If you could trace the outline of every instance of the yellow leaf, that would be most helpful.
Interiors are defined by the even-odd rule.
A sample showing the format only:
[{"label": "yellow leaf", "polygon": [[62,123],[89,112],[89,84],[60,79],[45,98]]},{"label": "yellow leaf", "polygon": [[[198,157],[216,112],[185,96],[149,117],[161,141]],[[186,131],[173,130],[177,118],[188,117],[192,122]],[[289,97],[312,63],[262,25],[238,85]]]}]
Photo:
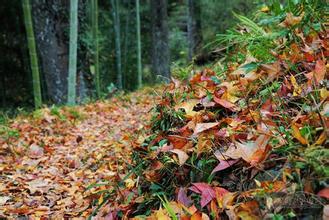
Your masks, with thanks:
[{"label": "yellow leaf", "polygon": [[329,92],[326,88],[322,88],[321,90],[320,88],[320,96],[323,100],[327,99],[328,95],[329,97]]},{"label": "yellow leaf", "polygon": [[184,109],[186,114],[186,117],[191,118],[197,114],[197,112],[195,111],[193,111],[194,106],[199,103],[199,100],[195,99],[192,99],[187,102],[184,102],[180,104],[175,106],[175,109],[176,111],[180,109]]},{"label": "yellow leaf", "polygon": [[322,143],[326,140],[327,136],[326,138],[326,133],[327,132],[323,131],[317,140],[314,145],[322,145]]},{"label": "yellow leaf", "polygon": [[98,201],[98,205],[102,204],[104,200],[103,195],[104,194],[102,194],[99,199]]},{"label": "yellow leaf", "polygon": [[265,13],[270,11],[269,7],[267,6],[263,6],[260,10],[260,11]]},{"label": "yellow leaf", "polygon": [[293,95],[293,96],[297,96],[301,94],[302,90],[301,88],[297,83],[296,78],[292,75],[290,78],[290,80],[294,88]]},{"label": "yellow leaf", "polygon": [[135,181],[130,178],[129,178],[125,180],[126,187],[129,189],[133,188],[135,184]]},{"label": "yellow leaf", "polygon": [[292,134],[300,143],[304,145],[308,144],[308,140],[303,137],[300,133],[299,128],[294,124],[291,125],[292,130]]}]

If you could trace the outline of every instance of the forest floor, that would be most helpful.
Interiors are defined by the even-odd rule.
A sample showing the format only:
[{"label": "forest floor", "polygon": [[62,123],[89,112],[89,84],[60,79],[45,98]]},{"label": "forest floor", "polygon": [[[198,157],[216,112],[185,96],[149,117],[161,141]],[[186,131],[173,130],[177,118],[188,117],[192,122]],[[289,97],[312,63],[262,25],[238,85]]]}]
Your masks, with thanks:
[{"label": "forest floor", "polygon": [[[131,146],[130,140],[137,135],[139,129],[143,128],[150,119],[149,111],[157,98],[153,89],[144,89],[124,96],[117,96],[107,101],[90,104],[71,108],[67,107],[59,108],[46,108],[35,112],[31,115],[18,117],[13,122],[1,127],[0,144],[0,171],[1,175],[0,188],[0,217],[14,218],[27,216],[37,219],[50,216],[54,219],[70,218],[74,216],[79,216],[84,219],[91,214],[90,204],[94,193],[86,188],[92,184],[106,182],[115,185],[118,179],[122,179],[128,172],[127,166],[132,162],[130,158]],[[131,184],[128,177],[125,184]]]}]

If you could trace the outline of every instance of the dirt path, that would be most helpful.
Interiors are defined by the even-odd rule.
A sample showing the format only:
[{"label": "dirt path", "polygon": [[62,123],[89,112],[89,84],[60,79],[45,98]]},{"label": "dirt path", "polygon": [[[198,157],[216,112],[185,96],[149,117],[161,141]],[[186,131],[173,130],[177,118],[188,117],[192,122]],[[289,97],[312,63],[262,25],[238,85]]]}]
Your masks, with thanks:
[{"label": "dirt path", "polygon": [[[150,89],[117,98],[114,98],[106,102],[99,102],[81,107],[57,109],[44,109],[33,116],[17,118],[0,137],[0,217],[14,218],[28,216],[34,219],[57,219],[70,218],[81,215],[84,220],[91,212],[90,203],[93,198],[93,189],[85,191],[90,184],[109,181],[108,188],[112,186],[127,173],[127,166],[130,162],[131,142],[136,135],[138,130],[144,127],[150,118],[149,110],[154,104],[155,97]],[[14,137],[17,133],[18,137]]]}]

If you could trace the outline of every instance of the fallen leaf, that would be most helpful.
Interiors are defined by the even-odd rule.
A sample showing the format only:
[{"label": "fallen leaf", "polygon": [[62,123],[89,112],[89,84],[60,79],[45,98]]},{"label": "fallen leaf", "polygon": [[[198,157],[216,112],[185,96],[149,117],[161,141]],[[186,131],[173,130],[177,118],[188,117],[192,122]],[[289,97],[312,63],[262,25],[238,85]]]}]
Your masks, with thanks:
[{"label": "fallen leaf", "polygon": [[196,135],[206,130],[216,127],[218,124],[219,126],[219,122],[215,122],[213,123],[197,123],[195,128],[194,131],[193,135]]},{"label": "fallen leaf", "polygon": [[184,109],[186,114],[186,117],[191,118],[197,114],[197,112],[192,110],[195,108],[194,107],[199,103],[199,100],[195,99],[192,99],[186,102],[181,103],[175,106],[175,110],[178,111],[180,109]]},{"label": "fallen leaf", "polygon": [[299,16],[295,16],[290,12],[288,12],[284,21],[282,23],[278,24],[283,27],[289,27],[299,24],[303,18],[304,14],[304,12]]},{"label": "fallen leaf", "polygon": [[260,135],[256,140],[256,141],[245,142],[239,143],[241,142],[236,142],[235,145],[231,145],[226,152],[223,152],[223,155],[218,155],[218,159],[221,160],[225,160],[228,158],[226,157],[233,159],[237,159],[241,158],[252,165],[254,165],[260,162],[264,157],[269,149],[267,148],[267,144],[270,138],[268,135]]},{"label": "fallen leaf", "polygon": [[185,152],[179,149],[172,149],[174,150],[169,150],[172,152],[176,154],[177,154],[179,162],[179,165],[183,165],[187,160],[189,157]]},{"label": "fallen leaf", "polygon": [[216,194],[214,189],[206,183],[192,183],[193,186],[189,188],[192,191],[196,193],[201,194],[201,199],[200,203],[202,208],[206,206],[212,199],[216,198]]},{"label": "fallen leaf", "polygon": [[41,158],[44,154],[44,149],[38,146],[38,145],[34,143],[30,145],[29,150],[29,157],[32,158],[36,158],[34,159]]},{"label": "fallen leaf", "polygon": [[186,189],[182,187],[180,187],[179,190],[177,197],[177,201],[181,203],[185,206],[188,207],[192,204],[192,200],[188,197],[186,193]]},{"label": "fallen leaf", "polygon": [[316,63],[314,71],[314,75],[316,82],[317,86],[324,78],[326,73],[326,66],[324,61],[322,60],[317,60]]},{"label": "fallen leaf", "polygon": [[301,144],[306,145],[309,143],[308,140],[303,137],[300,132],[298,126],[297,128],[296,124],[293,123],[291,126],[292,130],[292,134]]},{"label": "fallen leaf", "polygon": [[11,199],[11,197],[7,196],[0,196],[0,206],[4,205],[7,201]]},{"label": "fallen leaf", "polygon": [[329,199],[329,187],[327,187],[323,189],[318,192],[317,195],[324,198]]},{"label": "fallen leaf", "polygon": [[230,167],[239,161],[240,160],[219,160],[219,164],[215,167],[211,173],[212,174],[219,171],[224,170]]},{"label": "fallen leaf", "polygon": [[232,110],[230,111],[235,111],[237,110],[237,106],[230,102],[226,100],[219,98],[218,99],[215,95],[213,98],[216,103],[226,108]]}]

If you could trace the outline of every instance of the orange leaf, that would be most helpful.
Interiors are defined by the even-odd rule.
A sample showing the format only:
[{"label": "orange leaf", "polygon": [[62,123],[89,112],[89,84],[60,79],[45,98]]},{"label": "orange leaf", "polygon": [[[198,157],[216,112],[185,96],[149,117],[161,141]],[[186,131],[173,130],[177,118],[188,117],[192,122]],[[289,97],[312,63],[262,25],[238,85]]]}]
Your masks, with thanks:
[{"label": "orange leaf", "polygon": [[299,128],[294,124],[291,125],[292,130],[292,134],[301,144],[306,145],[308,144],[308,140],[303,137],[300,133]]},{"label": "orange leaf", "polygon": [[315,75],[316,84],[318,84],[324,79],[326,72],[326,67],[325,62],[321,60],[317,60],[315,67],[314,74],[315,72],[314,77]]},{"label": "orange leaf", "polygon": [[231,110],[232,111],[236,111],[237,107],[232,103],[224,99],[218,98],[215,96],[213,98],[216,103],[226,108]]},{"label": "orange leaf", "polygon": [[175,135],[169,135],[167,138],[172,145],[173,145],[175,149],[180,149],[184,147],[188,142],[188,140],[184,137],[179,136]]}]

